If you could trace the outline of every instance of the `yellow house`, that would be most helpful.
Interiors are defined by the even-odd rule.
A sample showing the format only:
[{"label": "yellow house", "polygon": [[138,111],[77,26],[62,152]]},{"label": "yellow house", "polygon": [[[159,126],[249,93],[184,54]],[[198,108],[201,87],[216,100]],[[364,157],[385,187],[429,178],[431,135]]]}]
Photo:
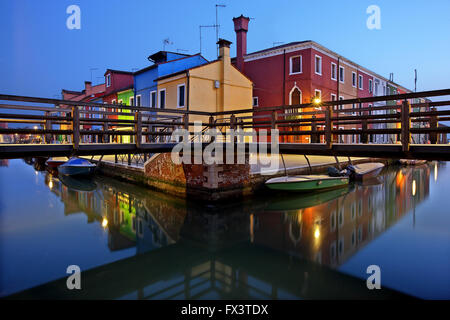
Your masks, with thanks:
[{"label": "yellow house", "polygon": [[[230,55],[230,42],[221,38],[218,42],[220,55],[218,59],[206,64],[161,77],[157,79],[158,100],[157,107],[168,109],[180,109],[196,111],[215,112],[248,109],[252,109],[252,81],[231,64]],[[209,120],[207,116],[195,115],[189,115],[189,122],[202,121],[204,127]],[[247,121],[251,119],[251,113],[245,114],[235,114],[237,121],[242,120],[241,117],[248,117]],[[228,122],[230,115],[225,115],[220,121]],[[189,129],[192,131],[193,127]]]}]

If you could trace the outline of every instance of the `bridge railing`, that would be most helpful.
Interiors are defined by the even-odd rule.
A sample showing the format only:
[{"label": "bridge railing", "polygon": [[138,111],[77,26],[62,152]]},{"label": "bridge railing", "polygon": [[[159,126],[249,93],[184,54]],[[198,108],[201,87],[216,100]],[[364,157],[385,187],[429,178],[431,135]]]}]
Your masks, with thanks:
[{"label": "bridge railing", "polygon": [[[175,109],[167,109],[53,99],[6,95],[0,95],[0,101],[8,102],[0,105],[0,123],[0,135],[11,139],[3,139],[3,143],[71,143],[76,151],[81,143],[116,143],[135,144],[138,149],[144,143],[166,143],[171,141],[172,132],[178,128],[186,128],[194,136],[193,127],[196,120],[201,120],[204,126],[202,132],[207,128],[215,128],[223,132],[227,130],[240,128],[246,130],[279,129],[280,141],[301,144],[307,143],[322,144],[324,148],[331,149],[334,143],[360,144],[375,143],[401,143],[404,151],[409,150],[410,143],[446,143],[446,135],[450,129],[441,122],[450,121],[450,110],[446,109],[450,103],[445,97],[450,95],[450,89],[393,95],[302,104],[267,107],[258,107],[218,112],[210,112],[179,108]],[[439,97],[445,101],[432,102],[429,97]]]}]

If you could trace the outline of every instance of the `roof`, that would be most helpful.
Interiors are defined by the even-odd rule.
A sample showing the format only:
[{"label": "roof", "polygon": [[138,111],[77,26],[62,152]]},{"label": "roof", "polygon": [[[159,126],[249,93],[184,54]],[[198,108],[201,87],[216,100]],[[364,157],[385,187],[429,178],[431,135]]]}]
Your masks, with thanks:
[{"label": "roof", "polygon": [[[273,50],[278,50],[287,48],[303,44],[309,44],[322,50],[333,56],[335,56],[350,64],[354,65],[357,68],[371,75],[381,79],[398,87],[406,90],[407,91],[412,92],[411,90],[396,83],[356,63],[349,59],[344,57],[320,44],[312,40],[306,40],[300,41],[292,42],[269,48],[268,48],[250,53],[247,53],[244,58],[250,56],[272,51]],[[236,57],[231,60],[235,61]]]},{"label": "roof", "polygon": [[177,55],[190,56],[189,54],[185,54],[176,52],[166,51],[159,51],[155,53],[149,56],[148,55],[148,60],[152,61],[153,63],[155,60],[159,60],[162,59],[167,58],[167,53],[175,54]]},{"label": "roof", "polygon": [[201,56],[201,53],[196,53],[198,54],[188,55],[187,56],[172,60],[158,63],[156,63],[150,66],[144,68],[140,70],[134,72],[133,75],[136,75],[152,69],[156,68],[157,66],[172,62],[181,60],[196,56],[200,56],[202,58],[206,61],[208,60]]},{"label": "roof", "polygon": [[101,92],[104,93],[100,96],[98,96],[98,98],[102,98],[110,95],[116,93],[130,89],[134,88],[134,85],[132,84],[130,85],[128,85],[105,93],[106,92]]},{"label": "roof", "polygon": [[220,60],[217,59],[216,60],[210,61],[204,64],[203,64],[186,69],[169,74],[162,76],[154,80],[155,81],[161,80],[175,76],[181,74],[186,73],[190,70],[205,66],[216,62]]},{"label": "roof", "polygon": [[133,73],[134,72],[127,71],[117,70],[111,69],[107,69],[104,74],[105,76],[108,72],[115,73],[129,74],[132,75]]},{"label": "roof", "polygon": [[[190,70],[192,70],[198,68],[203,67],[210,64],[220,61],[220,59],[218,59],[196,66],[192,67],[188,69],[183,70],[166,75],[158,78],[153,81],[157,81],[165,79],[178,75],[185,73],[186,73]],[[231,66],[241,73],[243,76],[253,83],[253,81],[246,75],[240,70],[235,66],[232,64]]]}]

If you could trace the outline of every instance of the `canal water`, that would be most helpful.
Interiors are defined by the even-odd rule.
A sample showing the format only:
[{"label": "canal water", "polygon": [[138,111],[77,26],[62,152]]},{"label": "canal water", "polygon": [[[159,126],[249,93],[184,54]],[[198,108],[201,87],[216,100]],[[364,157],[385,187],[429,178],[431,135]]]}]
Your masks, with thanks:
[{"label": "canal water", "polygon": [[[0,167],[0,298],[15,294],[30,294],[34,297],[50,296],[56,287],[60,298],[74,293],[64,288],[68,265],[78,265],[81,270],[83,298],[140,299],[270,299],[351,298],[384,298],[402,294],[422,298],[450,299],[450,167],[438,162],[414,167],[389,167],[376,179],[337,190],[308,195],[268,193],[249,200],[218,205],[194,203],[98,175],[91,180],[63,179],[44,171],[37,171],[32,163],[21,160],[3,160]],[[370,264],[380,266],[382,290],[368,290],[366,284]]]}]

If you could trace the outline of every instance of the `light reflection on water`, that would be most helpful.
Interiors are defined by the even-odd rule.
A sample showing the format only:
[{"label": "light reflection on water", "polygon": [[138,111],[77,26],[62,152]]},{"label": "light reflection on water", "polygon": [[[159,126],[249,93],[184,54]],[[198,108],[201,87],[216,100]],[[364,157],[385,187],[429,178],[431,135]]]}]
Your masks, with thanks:
[{"label": "light reflection on water", "polygon": [[[273,298],[284,299],[370,296],[365,287],[366,269],[369,264],[379,264],[382,270],[382,285],[415,296],[427,298],[449,298],[449,216],[446,212],[445,188],[449,185],[450,171],[442,164],[389,168],[379,178],[344,189],[309,195],[267,195],[243,202],[217,206],[197,204],[103,177],[87,180],[68,178],[62,179],[47,172],[35,173],[34,168],[20,160],[12,160],[0,169],[0,294],[4,296],[64,277],[67,265],[76,264],[85,270],[105,265],[111,274],[119,274],[112,279],[130,277],[120,286],[89,291],[92,297],[165,299],[170,298],[206,298],[210,299],[237,298]],[[345,293],[333,283],[343,281],[349,289]],[[362,279],[346,278],[345,273]],[[137,260],[126,259],[135,256]]]}]

